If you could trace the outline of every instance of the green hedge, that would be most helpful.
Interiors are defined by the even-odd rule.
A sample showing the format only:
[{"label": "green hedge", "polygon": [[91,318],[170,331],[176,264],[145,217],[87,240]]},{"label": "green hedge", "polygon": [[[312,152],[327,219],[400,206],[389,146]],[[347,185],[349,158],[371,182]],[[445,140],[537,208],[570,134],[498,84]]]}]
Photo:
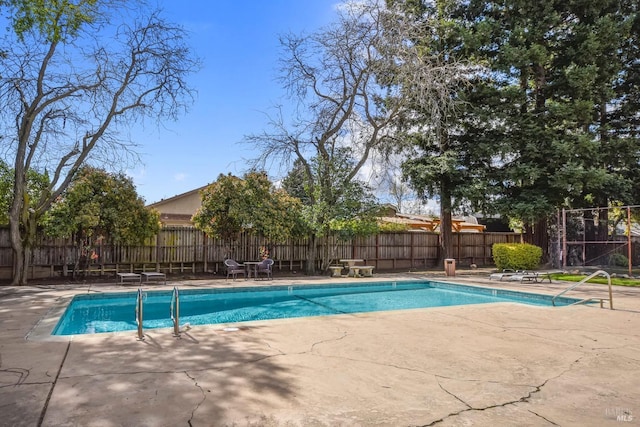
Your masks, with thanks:
[{"label": "green hedge", "polygon": [[492,246],[493,259],[499,271],[507,269],[516,270],[533,270],[538,268],[542,257],[542,249],[537,246],[525,243],[497,243]]}]

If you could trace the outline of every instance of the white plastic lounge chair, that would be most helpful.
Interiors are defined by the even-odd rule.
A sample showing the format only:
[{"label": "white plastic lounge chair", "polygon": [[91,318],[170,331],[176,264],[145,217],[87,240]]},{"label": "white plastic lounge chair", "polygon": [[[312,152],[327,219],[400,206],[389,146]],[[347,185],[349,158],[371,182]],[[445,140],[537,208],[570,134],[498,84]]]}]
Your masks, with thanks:
[{"label": "white plastic lounge chair", "polygon": [[536,271],[538,278],[540,282],[544,282],[546,278],[549,282],[550,283],[552,283],[551,275],[554,274],[561,274],[566,272],[563,270],[538,270],[540,271]]},{"label": "white plastic lounge chair", "polygon": [[524,272],[520,273],[514,274],[508,277],[508,280],[513,281],[518,281],[522,283],[522,282],[526,281],[533,282],[537,282],[539,276],[537,272]]},{"label": "white plastic lounge chair", "polygon": [[491,279],[489,280],[497,280],[502,281],[504,277],[505,278],[509,278],[514,275],[526,273],[526,271],[520,270],[514,270],[516,271],[506,269],[501,272],[495,273],[490,274],[489,278]]},{"label": "white plastic lounge chair", "polygon": [[509,276],[509,280],[524,282],[524,281],[537,282],[543,282],[546,278],[552,284],[551,275],[565,272],[562,270],[540,270],[536,271],[523,272]]}]

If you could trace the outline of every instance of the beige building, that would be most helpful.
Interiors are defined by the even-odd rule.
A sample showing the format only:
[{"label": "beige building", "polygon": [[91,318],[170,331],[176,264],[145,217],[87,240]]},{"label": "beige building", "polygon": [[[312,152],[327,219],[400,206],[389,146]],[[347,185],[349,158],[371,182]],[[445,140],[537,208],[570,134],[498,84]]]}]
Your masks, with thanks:
[{"label": "beige building", "polygon": [[191,219],[201,205],[201,197],[200,193],[206,186],[201,187],[149,205],[147,207],[156,209],[160,214],[160,219],[162,226],[193,226]]}]

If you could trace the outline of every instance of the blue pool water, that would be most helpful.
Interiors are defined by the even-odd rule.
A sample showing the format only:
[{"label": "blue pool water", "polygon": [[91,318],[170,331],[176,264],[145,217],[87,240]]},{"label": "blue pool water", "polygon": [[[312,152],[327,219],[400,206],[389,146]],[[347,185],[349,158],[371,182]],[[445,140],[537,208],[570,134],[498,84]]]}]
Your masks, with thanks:
[{"label": "blue pool water", "polygon": [[[374,283],[345,284],[318,286],[284,286],[186,290],[180,290],[180,324],[200,325],[301,317],[459,305],[501,302],[515,302],[535,305],[552,306],[550,296],[488,288],[432,282],[378,282]],[[79,295],[73,298],[54,330],[52,335],[67,335],[136,330],[135,312],[137,292]],[[149,291],[143,293],[143,329],[173,327],[170,312],[172,291]],[[578,301],[570,298],[556,299],[556,305],[566,305]]]}]

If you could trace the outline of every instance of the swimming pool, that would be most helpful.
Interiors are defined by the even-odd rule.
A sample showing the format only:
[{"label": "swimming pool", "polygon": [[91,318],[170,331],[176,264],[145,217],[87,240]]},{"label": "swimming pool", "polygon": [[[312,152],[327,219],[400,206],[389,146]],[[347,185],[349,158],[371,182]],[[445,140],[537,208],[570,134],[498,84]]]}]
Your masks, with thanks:
[{"label": "swimming pool", "polygon": [[[227,288],[215,289],[180,290],[180,324],[201,325],[243,322],[247,321],[330,315],[484,303],[511,302],[545,306],[551,306],[551,297],[546,295],[428,281],[415,282],[386,282],[346,284]],[[137,293],[133,292],[76,295],[69,304],[54,329],[51,335],[72,335],[136,330],[135,310]],[[143,293],[144,329],[173,327],[170,315],[172,291],[148,291]],[[578,301],[571,298],[556,299],[556,305],[567,305]]]}]

